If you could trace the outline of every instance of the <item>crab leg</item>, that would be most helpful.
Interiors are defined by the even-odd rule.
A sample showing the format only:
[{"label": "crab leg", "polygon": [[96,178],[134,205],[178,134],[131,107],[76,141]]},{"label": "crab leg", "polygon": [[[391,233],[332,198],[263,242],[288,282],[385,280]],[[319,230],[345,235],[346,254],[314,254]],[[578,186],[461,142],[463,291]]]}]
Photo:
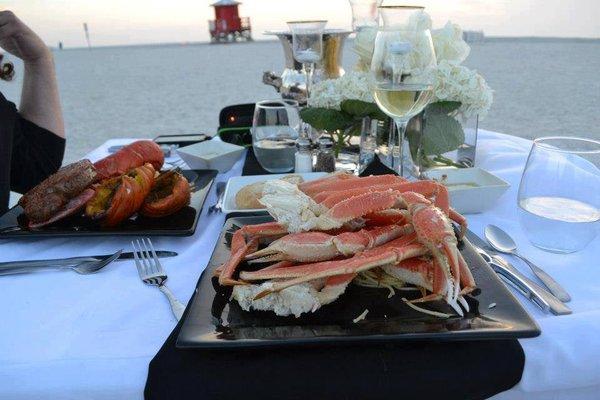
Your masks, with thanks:
[{"label": "crab leg", "polygon": [[288,287],[312,280],[323,278],[327,278],[338,275],[354,274],[385,265],[398,263],[405,259],[427,254],[427,249],[420,244],[415,242],[413,234],[406,237],[402,237],[391,242],[384,246],[366,251],[349,259],[342,260],[328,261],[289,268],[289,270],[302,275],[295,278],[283,281],[274,282],[271,288],[264,291],[256,295],[255,299],[259,299],[271,293],[280,291]]},{"label": "crab leg", "polygon": [[299,189],[311,197],[316,195],[321,192],[332,191],[337,191],[355,189],[361,187],[365,188],[376,185],[390,185],[405,182],[407,181],[404,179],[394,175],[386,175],[372,176],[361,178],[340,178],[345,175],[337,175],[338,179],[326,179],[319,181],[313,181],[303,184],[298,185]]},{"label": "crab leg", "polygon": [[466,231],[467,223],[465,218],[454,210],[449,207],[449,195],[446,186],[434,181],[419,181],[415,182],[407,182],[388,185],[376,185],[368,187],[360,187],[348,190],[324,192],[320,193],[313,197],[316,202],[328,208],[330,208],[343,201],[356,196],[368,193],[382,191],[394,190],[402,193],[407,192],[413,192],[421,194],[428,199],[434,199],[433,203],[452,219],[461,226],[461,237]]},{"label": "crab leg", "polygon": [[246,254],[254,252],[257,250],[259,239],[267,237],[276,237],[281,235],[287,233],[286,228],[276,223],[273,222],[269,223],[254,225],[247,225],[237,230],[232,237],[231,248],[231,254],[229,260],[221,266],[221,271],[219,275],[219,284],[224,285],[242,284],[232,278],[238,266],[244,259]]},{"label": "crab leg", "polygon": [[290,234],[273,242],[266,248],[246,256],[246,259],[255,259],[254,262],[263,262],[283,260],[288,260],[300,262],[312,262],[329,260],[339,256],[350,256],[366,249],[373,248],[412,231],[412,226],[388,225],[367,230],[363,229],[357,232],[344,232],[335,236],[321,232],[305,232]]}]

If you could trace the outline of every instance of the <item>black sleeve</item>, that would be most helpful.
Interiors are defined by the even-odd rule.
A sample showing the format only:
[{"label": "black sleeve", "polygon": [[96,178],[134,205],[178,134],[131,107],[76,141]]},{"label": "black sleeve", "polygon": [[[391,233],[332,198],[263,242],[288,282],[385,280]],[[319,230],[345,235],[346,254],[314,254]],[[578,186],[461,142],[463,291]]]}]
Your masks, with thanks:
[{"label": "black sleeve", "polygon": [[12,155],[10,178],[11,186],[11,190],[21,193],[25,193],[30,189],[58,170],[62,163],[65,147],[65,139],[60,137],[49,131],[17,115],[13,132]]}]

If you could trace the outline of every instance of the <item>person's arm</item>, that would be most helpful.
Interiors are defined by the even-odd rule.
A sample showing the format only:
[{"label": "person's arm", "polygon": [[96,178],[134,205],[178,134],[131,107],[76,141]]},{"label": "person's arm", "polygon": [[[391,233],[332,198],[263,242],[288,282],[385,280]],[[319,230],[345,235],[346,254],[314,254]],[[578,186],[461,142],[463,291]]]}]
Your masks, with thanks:
[{"label": "person's arm", "polygon": [[22,117],[55,134],[60,137],[65,138],[65,131],[56,78],[53,57],[48,48],[39,37],[10,11],[0,11],[0,47],[24,61],[24,77],[19,112]]}]

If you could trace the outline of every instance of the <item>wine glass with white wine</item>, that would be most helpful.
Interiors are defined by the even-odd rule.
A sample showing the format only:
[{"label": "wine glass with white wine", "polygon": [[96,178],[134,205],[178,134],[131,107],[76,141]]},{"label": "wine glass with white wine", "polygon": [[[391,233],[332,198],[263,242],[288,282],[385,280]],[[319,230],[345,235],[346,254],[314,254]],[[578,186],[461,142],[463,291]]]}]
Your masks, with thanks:
[{"label": "wine glass with white wine", "polygon": [[371,82],[374,98],[380,109],[394,120],[397,128],[397,134],[392,128],[388,144],[390,166],[403,176],[411,174],[419,177],[419,170],[407,171],[405,159],[410,158],[410,151],[404,139],[407,124],[410,119],[420,113],[433,97],[433,73],[437,64],[430,30],[423,28],[420,22],[424,19],[423,7],[413,6],[380,6],[379,13],[381,20],[375,41],[371,67]]}]

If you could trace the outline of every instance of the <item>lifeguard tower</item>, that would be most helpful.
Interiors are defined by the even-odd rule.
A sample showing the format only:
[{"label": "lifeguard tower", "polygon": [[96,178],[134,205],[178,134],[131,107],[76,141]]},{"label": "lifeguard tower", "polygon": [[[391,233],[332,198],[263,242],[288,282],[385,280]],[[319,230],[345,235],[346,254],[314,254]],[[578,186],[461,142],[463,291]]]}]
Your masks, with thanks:
[{"label": "lifeguard tower", "polygon": [[212,43],[226,43],[242,41],[252,41],[250,19],[246,17],[239,18],[238,7],[241,3],[234,0],[220,0],[215,3],[210,5],[215,8],[215,20],[209,20],[209,29]]}]

